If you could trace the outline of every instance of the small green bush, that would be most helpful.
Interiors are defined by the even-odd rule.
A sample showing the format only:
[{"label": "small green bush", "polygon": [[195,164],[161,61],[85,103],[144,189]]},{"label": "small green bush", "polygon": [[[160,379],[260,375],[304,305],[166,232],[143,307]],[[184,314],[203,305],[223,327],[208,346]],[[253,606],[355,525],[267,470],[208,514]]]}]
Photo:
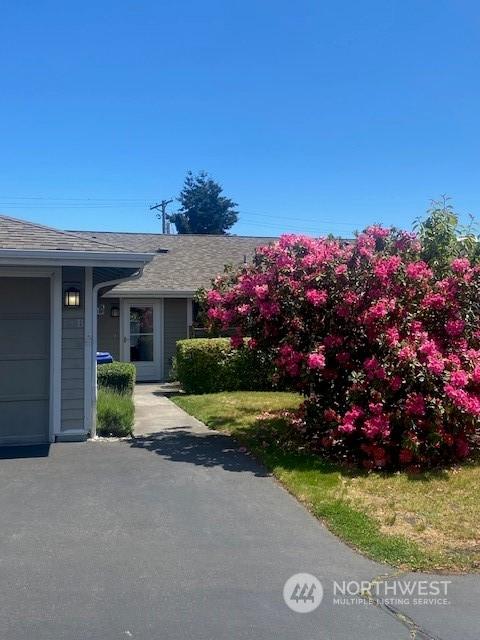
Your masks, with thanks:
[{"label": "small green bush", "polygon": [[97,403],[97,434],[101,436],[125,437],[133,435],[134,413],[134,404],[130,395],[125,393],[119,393],[110,389],[104,388],[100,388],[98,392]]},{"label": "small green bush", "polygon": [[229,338],[201,338],[177,341],[176,364],[176,374],[184,390],[188,393],[209,393],[223,391],[272,389],[272,383],[273,367],[264,355],[249,349],[231,349]]},{"label": "small green bush", "polygon": [[115,363],[99,365],[97,371],[97,376],[98,386],[113,390],[119,393],[127,393],[132,395],[136,378],[136,369],[134,364],[121,362],[113,362]]}]

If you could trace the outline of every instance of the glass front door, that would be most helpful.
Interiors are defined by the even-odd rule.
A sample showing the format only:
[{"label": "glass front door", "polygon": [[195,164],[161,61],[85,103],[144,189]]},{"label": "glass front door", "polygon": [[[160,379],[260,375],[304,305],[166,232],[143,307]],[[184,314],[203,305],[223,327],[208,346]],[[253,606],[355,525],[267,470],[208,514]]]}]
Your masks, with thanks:
[{"label": "glass front door", "polygon": [[154,313],[154,309],[153,305],[143,306],[130,306],[129,322],[130,324],[130,362],[154,362],[154,324],[153,319]]},{"label": "glass front door", "polygon": [[124,346],[122,359],[134,363],[137,370],[137,381],[153,381],[161,379],[161,323],[160,319],[161,313],[161,300],[126,300],[122,302],[123,308],[122,318],[123,324],[123,342]]}]

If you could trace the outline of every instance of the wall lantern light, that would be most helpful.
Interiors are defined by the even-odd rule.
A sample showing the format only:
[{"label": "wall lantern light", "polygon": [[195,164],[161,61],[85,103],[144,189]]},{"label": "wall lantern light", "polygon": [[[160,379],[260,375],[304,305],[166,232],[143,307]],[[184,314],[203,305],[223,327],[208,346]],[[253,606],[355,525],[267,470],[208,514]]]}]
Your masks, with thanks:
[{"label": "wall lantern light", "polygon": [[112,318],[115,318],[120,316],[120,310],[118,306],[112,306],[111,309],[111,314],[110,314]]},{"label": "wall lantern light", "polygon": [[65,290],[64,295],[64,303],[65,307],[70,308],[76,308],[80,307],[80,290],[76,287],[72,286]]}]

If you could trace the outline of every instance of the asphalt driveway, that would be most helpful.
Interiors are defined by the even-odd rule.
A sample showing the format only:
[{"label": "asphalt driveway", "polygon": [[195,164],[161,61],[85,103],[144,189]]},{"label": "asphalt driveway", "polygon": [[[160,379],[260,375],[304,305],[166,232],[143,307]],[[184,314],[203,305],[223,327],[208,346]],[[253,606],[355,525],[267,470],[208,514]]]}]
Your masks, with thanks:
[{"label": "asphalt driveway", "polygon": [[[130,441],[58,444],[45,448],[3,450],[0,462],[0,583],[1,589],[0,638],[7,640],[109,639],[266,639],[406,639],[411,637],[408,625],[374,605],[350,606],[333,605],[333,581],[372,579],[386,570],[351,551],[327,531],[253,461],[224,436],[195,429],[187,419],[184,425],[171,425],[169,430]],[[282,595],[283,584],[291,575],[303,571],[316,575],[324,586],[324,600],[312,613],[297,613],[286,607]],[[417,630],[417,639],[432,637]]]}]

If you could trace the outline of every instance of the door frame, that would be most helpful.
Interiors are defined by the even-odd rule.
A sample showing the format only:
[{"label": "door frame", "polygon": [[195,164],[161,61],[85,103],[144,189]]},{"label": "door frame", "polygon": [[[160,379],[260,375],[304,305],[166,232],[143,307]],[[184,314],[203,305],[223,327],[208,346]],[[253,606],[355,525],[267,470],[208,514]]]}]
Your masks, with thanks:
[{"label": "door frame", "polygon": [[156,381],[162,380],[164,374],[163,357],[164,345],[163,347],[164,337],[163,331],[164,321],[164,310],[163,299],[141,298],[120,298],[120,345],[121,361],[130,362],[130,330],[129,314],[130,306],[135,305],[153,306],[153,324],[154,346],[154,360],[149,369],[146,366],[142,368],[147,370],[142,373],[137,367],[137,379],[139,382]]},{"label": "door frame", "polygon": [[61,385],[62,347],[62,271],[61,267],[39,268],[32,267],[18,268],[0,267],[0,277],[35,278],[35,277],[49,279],[50,283],[50,347],[49,424],[49,431],[48,438],[51,443],[55,442],[55,436],[61,432]]}]

